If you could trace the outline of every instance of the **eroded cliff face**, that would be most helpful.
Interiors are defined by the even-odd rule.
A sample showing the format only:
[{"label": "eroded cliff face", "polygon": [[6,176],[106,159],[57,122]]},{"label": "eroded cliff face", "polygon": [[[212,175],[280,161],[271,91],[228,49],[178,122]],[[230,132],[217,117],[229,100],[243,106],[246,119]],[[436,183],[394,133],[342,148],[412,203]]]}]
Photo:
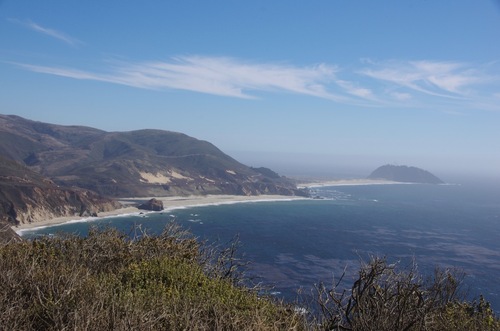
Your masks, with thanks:
[{"label": "eroded cliff face", "polygon": [[11,187],[1,191],[0,218],[13,225],[36,222],[58,217],[87,216],[96,216],[101,212],[110,211],[120,207],[120,204],[112,200],[103,198],[92,192],[83,190],[61,189],[55,187],[19,186],[17,187]]},{"label": "eroded cliff face", "polygon": [[12,188],[2,192],[2,203],[0,209],[0,216],[6,221],[13,225],[17,224],[30,223],[59,217],[74,216],[96,216],[101,212],[110,211],[120,207],[119,203],[112,200],[99,197],[97,194],[82,190],[77,190],[30,186],[23,186],[25,187]]},{"label": "eroded cliff face", "polygon": [[60,187],[48,179],[11,160],[0,158],[0,221],[13,225],[36,222],[58,217],[75,216],[97,216],[98,212],[110,211],[120,207],[119,203],[110,199],[104,198],[91,191],[75,188],[66,188]]}]

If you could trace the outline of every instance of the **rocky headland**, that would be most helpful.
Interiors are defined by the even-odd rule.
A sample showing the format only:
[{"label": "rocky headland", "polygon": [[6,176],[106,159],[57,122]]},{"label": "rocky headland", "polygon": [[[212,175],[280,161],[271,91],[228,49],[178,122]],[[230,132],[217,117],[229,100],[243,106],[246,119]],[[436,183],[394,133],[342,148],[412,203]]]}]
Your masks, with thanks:
[{"label": "rocky headland", "polygon": [[265,167],[254,168],[241,164],[210,143],[180,133],[160,130],[141,130],[126,132],[109,132],[84,126],[65,126],[39,122],[10,115],[0,115],[0,222],[12,224],[26,224],[59,217],[89,217],[121,207],[116,199],[124,197],[156,197],[210,195],[233,195],[244,196],[267,195],[306,196],[308,191],[298,189],[293,181]]},{"label": "rocky headland", "polygon": [[416,167],[401,165],[385,165],[378,168],[371,173],[368,177],[368,179],[375,180],[386,180],[398,182],[416,183],[433,184],[443,184],[444,182],[440,179],[428,171]]}]

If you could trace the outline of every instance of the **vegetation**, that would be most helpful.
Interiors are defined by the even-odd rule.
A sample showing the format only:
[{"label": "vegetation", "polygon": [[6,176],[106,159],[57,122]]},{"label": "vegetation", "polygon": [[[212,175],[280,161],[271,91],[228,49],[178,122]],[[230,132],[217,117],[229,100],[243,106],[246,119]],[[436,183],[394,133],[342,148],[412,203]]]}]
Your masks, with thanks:
[{"label": "vegetation", "polygon": [[169,225],[160,236],[150,236],[139,230],[132,240],[127,235],[111,229],[103,231],[92,230],[88,237],[82,238],[75,236],[51,237],[0,246],[0,329],[18,330],[252,330],[304,329],[304,318],[285,305],[258,296],[256,291],[237,285],[236,262],[232,248],[216,252],[214,248],[204,247],[192,237],[174,225]]},{"label": "vegetation", "polygon": [[321,323],[326,330],[437,330],[500,330],[500,322],[486,301],[481,297],[478,302],[469,302],[465,300],[460,287],[464,275],[454,270],[436,270],[433,277],[425,280],[417,271],[415,264],[404,270],[397,270],[397,264],[388,265],[386,259],[374,258],[368,263],[362,264],[357,278],[350,289],[341,289],[340,285],[344,276],[331,288],[327,288],[323,283],[316,287],[317,301],[322,314]]},{"label": "vegetation", "polygon": [[[33,121],[16,116],[0,115],[0,157],[15,161],[50,179],[61,187],[78,187],[93,191],[105,197],[128,197],[171,196],[195,194],[236,194],[240,195],[261,194],[305,195],[291,180],[280,176],[270,170],[258,171],[238,162],[210,143],[179,133],[160,130],[141,130],[125,132],[108,132],[87,127],[58,125]],[[159,180],[145,180],[144,175],[159,176]]]},{"label": "vegetation", "polygon": [[412,267],[405,271],[399,271],[383,259],[374,259],[361,267],[358,278],[349,290],[340,290],[341,279],[329,290],[324,284],[317,287],[315,304],[306,307],[307,313],[301,313],[291,305],[258,295],[257,289],[243,286],[242,264],[235,256],[236,245],[221,248],[201,243],[174,224],[169,224],[161,235],[151,236],[137,228],[131,236],[113,229],[93,230],[84,238],[72,235],[45,237],[33,241],[13,242],[0,246],[0,329],[17,330],[288,330],[500,330],[500,323],[486,301],[470,302],[459,299],[460,274],[438,270],[432,279],[423,280]]}]

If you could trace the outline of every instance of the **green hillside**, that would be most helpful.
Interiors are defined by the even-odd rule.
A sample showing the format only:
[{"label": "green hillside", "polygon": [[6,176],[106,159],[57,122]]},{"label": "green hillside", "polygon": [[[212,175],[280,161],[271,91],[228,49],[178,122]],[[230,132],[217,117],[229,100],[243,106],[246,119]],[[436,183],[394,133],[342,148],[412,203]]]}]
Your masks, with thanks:
[{"label": "green hillside", "polygon": [[32,121],[15,116],[0,115],[0,155],[18,162],[64,186],[75,186],[92,190],[102,195],[116,197],[185,195],[190,194],[223,194],[254,195],[265,194],[304,195],[305,193],[297,189],[293,182],[270,171],[265,172],[243,165],[224,153],[212,144],[180,133],[160,130],[141,130],[126,132],[109,132],[81,126],[64,126]]}]

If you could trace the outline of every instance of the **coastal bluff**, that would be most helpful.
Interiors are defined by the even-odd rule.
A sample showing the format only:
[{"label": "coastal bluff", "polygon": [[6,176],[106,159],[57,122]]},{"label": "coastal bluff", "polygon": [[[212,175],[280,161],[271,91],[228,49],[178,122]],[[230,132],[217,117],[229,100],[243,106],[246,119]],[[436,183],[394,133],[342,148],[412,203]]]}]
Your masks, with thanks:
[{"label": "coastal bluff", "polygon": [[444,182],[440,179],[428,171],[415,167],[411,166],[399,165],[385,165],[376,169],[366,178],[376,180],[378,179],[387,180],[398,182],[414,183],[433,184],[443,184]]},{"label": "coastal bluff", "polygon": [[[160,197],[226,195],[247,196],[275,195],[292,196],[307,196],[307,191],[298,189],[294,181],[263,167],[253,168],[240,163],[210,143],[176,132],[147,129],[124,132],[109,132],[89,127],[59,125],[34,121],[17,116],[0,114],[0,225],[15,225],[37,223],[44,220],[62,217],[91,217],[120,208],[119,198],[136,197]],[[163,208],[158,204],[147,207],[153,211]]]},{"label": "coastal bluff", "polygon": [[0,156],[0,226],[5,223],[13,225],[33,223],[48,219],[60,217],[83,217],[96,216],[101,212],[105,212],[120,208],[121,204],[111,199],[100,196],[94,192],[76,187],[60,187],[49,179],[12,160],[5,159]]}]

